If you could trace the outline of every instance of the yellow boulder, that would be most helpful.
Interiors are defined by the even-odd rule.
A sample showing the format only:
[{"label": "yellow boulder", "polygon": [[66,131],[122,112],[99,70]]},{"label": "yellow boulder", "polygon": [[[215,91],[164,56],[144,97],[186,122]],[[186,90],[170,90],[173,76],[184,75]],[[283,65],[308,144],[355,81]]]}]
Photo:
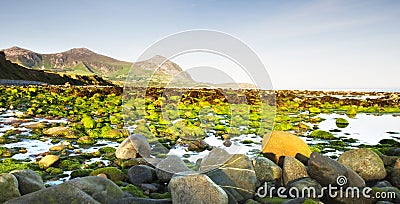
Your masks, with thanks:
[{"label": "yellow boulder", "polygon": [[276,162],[278,161],[280,156],[290,156],[295,157],[296,154],[299,153],[308,157],[310,156],[311,152],[311,151],[307,144],[301,139],[295,135],[281,131],[273,131],[272,133],[268,133],[263,137],[262,146],[262,153],[273,153],[276,157]]}]

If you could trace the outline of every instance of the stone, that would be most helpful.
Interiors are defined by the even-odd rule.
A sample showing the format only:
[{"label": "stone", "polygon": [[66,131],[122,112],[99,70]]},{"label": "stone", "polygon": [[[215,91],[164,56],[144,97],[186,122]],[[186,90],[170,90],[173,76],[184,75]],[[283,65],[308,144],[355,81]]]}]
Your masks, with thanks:
[{"label": "stone", "polygon": [[400,156],[400,148],[392,148],[388,150],[387,153],[388,156]]},{"label": "stone", "polygon": [[398,188],[400,188],[400,169],[392,169],[390,176],[390,181],[392,185]]},{"label": "stone", "polygon": [[16,170],[11,172],[10,173],[14,175],[18,181],[19,186],[18,184],[19,192],[23,195],[27,194],[40,190],[45,189],[45,186],[42,179],[40,175],[39,175],[35,172],[31,170]]},{"label": "stone", "polygon": [[195,204],[198,203],[213,203],[228,204],[228,197],[226,193],[222,188],[217,185],[207,176],[203,174],[191,174],[193,175],[177,176],[173,177],[170,182],[168,186],[171,192],[172,200],[173,203],[191,203]]},{"label": "stone", "polygon": [[51,151],[61,151],[65,149],[65,145],[61,144],[59,145],[53,146],[48,149]]},{"label": "stone", "polygon": [[229,160],[232,155],[230,154],[225,150],[221,148],[213,148],[208,155],[207,155],[202,159],[199,170],[203,172],[217,168],[224,164]]},{"label": "stone", "polygon": [[307,157],[309,157],[311,153],[311,151],[307,144],[301,139],[295,135],[281,131],[274,131],[271,133],[267,133],[264,137],[262,143],[262,152],[265,153],[270,153],[274,154],[276,158],[275,162],[277,162],[281,156],[290,156],[294,157],[299,153]]},{"label": "stone", "polygon": [[373,187],[378,187],[376,188],[385,187],[392,187],[392,185],[389,181],[383,180],[384,181],[380,181],[376,183]]},{"label": "stone", "polygon": [[139,185],[145,183],[150,183],[155,180],[156,180],[156,172],[153,168],[146,165],[138,165],[131,167],[128,172],[128,177],[130,182],[135,185]]},{"label": "stone", "polygon": [[2,203],[11,199],[21,196],[21,195],[18,188],[18,180],[11,174],[6,173],[2,173],[1,175],[0,173],[0,203]]},{"label": "stone", "polygon": [[140,187],[143,191],[155,192],[159,190],[158,189],[156,185],[150,184],[141,184]]},{"label": "stone", "polygon": [[394,169],[400,169],[400,158],[398,158],[393,166]]},{"label": "stone", "polygon": [[142,157],[146,158],[150,157],[151,148],[147,140],[143,135],[137,134],[133,134],[127,138],[120,144],[115,153],[116,157],[120,159],[127,159],[136,158],[138,154]]},{"label": "stone", "polygon": [[313,152],[310,157],[309,161],[308,162],[308,172],[311,178],[312,178],[319,182],[322,186],[326,187],[330,185],[338,187],[341,186],[337,184],[337,178],[340,176],[345,176],[347,179],[348,173],[348,169],[342,164],[336,161],[324,156],[319,153],[315,152]]},{"label": "stone", "polygon": [[307,170],[303,163],[302,163],[293,157],[289,156],[285,156],[287,157],[284,157],[283,170],[282,176],[283,178],[283,184],[286,186],[290,181],[295,180],[300,178],[309,177]]},{"label": "stone", "polygon": [[[233,196],[235,201],[242,202],[253,197],[255,192],[256,186],[258,182],[256,176],[251,160],[246,156],[242,154],[225,155],[225,158],[215,158],[215,151],[213,156],[203,158],[200,168],[202,170],[207,169],[204,173],[212,179],[215,183],[223,188],[227,193],[229,197]],[[226,161],[224,164],[220,164],[221,161]],[[213,165],[212,162],[217,162]]]},{"label": "stone", "polygon": [[366,184],[363,178],[351,169],[349,167],[345,167],[347,168],[347,172],[348,176],[347,177],[347,181],[348,187],[357,187],[361,188],[366,187]]},{"label": "stone", "polygon": [[61,184],[25,195],[8,201],[7,204],[35,203],[50,203],[59,204],[82,203],[91,203],[95,204],[102,203],[111,203],[123,198],[124,194],[122,190],[115,184],[110,180],[103,178],[95,176],[87,176],[89,177],[78,178],[65,182]]},{"label": "stone", "polygon": [[364,148],[355,149],[344,152],[339,158],[338,161],[343,164],[347,166],[353,170],[362,177],[365,181],[378,180],[384,179],[386,176],[386,172],[383,161],[376,153],[371,150]]},{"label": "stone", "polygon": [[62,137],[71,138],[75,138],[77,137],[75,132],[70,128],[69,127],[65,127],[61,126],[62,127],[53,127],[48,129],[44,131],[43,130],[43,134],[53,137]]},{"label": "stone", "polygon": [[269,181],[277,180],[281,180],[282,173],[282,169],[272,161],[266,158],[262,157],[258,157],[253,160],[253,164],[257,179],[260,183],[263,183]]},{"label": "stone", "polygon": [[289,189],[294,188],[298,190],[298,192],[304,192],[306,197],[311,198],[317,198],[321,193],[322,187],[316,180],[309,177],[306,177],[294,180],[293,180],[287,184],[287,189]]},{"label": "stone", "polygon": [[42,158],[39,162],[39,166],[42,168],[46,169],[52,165],[59,160],[59,156],[55,155],[46,155],[46,156]]},{"label": "stone", "polygon": [[186,165],[178,156],[174,155],[169,155],[168,157],[158,163],[155,170],[156,170],[156,174],[158,179],[165,182],[169,182],[175,173],[190,171],[190,170]]}]

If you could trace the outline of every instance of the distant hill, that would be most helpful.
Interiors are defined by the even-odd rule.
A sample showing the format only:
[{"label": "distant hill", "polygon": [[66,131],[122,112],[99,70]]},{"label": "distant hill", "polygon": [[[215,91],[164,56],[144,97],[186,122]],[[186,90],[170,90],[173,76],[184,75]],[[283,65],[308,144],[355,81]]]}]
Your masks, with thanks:
[{"label": "distant hill", "polygon": [[[49,73],[42,70],[38,70],[28,69],[17,64],[12,63],[11,61],[7,60],[4,52],[0,51],[0,81],[21,81],[23,84],[35,82],[36,85],[39,82],[56,85],[63,85],[67,82],[72,85],[113,85],[111,82],[107,81],[100,77],[95,75],[91,76],[69,75],[63,74]],[[28,53],[33,58],[38,57],[31,53]]]},{"label": "distant hill", "polygon": [[[86,48],[75,48],[64,52],[52,54],[42,54],[18,47],[12,47],[4,50],[7,59],[22,66],[33,69],[37,69],[46,70],[59,73],[64,73],[84,75],[90,75],[95,74],[113,80],[125,80],[133,64],[137,68],[134,73],[138,79],[143,79],[148,77],[152,77],[152,74],[159,62],[164,62],[157,73],[156,75],[168,78],[182,72],[182,69],[176,64],[161,56],[154,56],[153,58],[143,61],[134,63],[122,61],[96,53]],[[182,79],[188,80],[192,80],[189,74],[184,73],[179,75]]]}]

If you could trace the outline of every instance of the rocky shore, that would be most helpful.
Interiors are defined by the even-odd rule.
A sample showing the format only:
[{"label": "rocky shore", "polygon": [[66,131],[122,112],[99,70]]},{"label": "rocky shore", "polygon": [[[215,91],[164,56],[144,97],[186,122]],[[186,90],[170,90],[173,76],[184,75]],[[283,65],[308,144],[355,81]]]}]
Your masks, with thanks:
[{"label": "rocky shore", "polygon": [[[150,158],[150,147],[145,137],[138,135],[130,135],[117,149],[116,156],[133,164],[126,173],[115,167],[105,167],[92,172],[86,177],[84,172],[76,178],[58,185],[46,188],[40,175],[31,170],[18,170],[0,174],[0,192],[2,196],[0,201],[10,204],[15,203],[245,203],[249,204],[266,203],[400,203],[400,154],[399,147],[391,149],[391,155],[380,155],[369,149],[363,148],[346,151],[336,160],[331,159],[316,152],[311,152],[307,145],[300,140],[292,140],[290,152],[282,145],[280,149],[275,146],[277,140],[287,141],[297,136],[277,131],[264,137],[263,153],[265,157],[250,158],[243,154],[231,154],[220,148],[213,148],[208,155],[198,161],[195,167],[189,168],[178,156],[170,155],[163,159]],[[58,157],[50,158],[49,154],[39,162],[47,169],[52,168]],[[349,189],[360,194],[345,197],[344,195]],[[335,196],[328,194],[327,188],[332,188]],[[391,195],[385,198],[377,198],[378,195]],[[311,187],[314,191],[306,190]]]}]

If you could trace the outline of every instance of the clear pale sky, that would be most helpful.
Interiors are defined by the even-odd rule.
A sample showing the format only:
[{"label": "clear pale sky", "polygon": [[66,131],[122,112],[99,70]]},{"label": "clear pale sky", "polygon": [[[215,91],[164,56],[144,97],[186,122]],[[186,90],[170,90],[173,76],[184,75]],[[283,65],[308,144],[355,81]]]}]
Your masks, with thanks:
[{"label": "clear pale sky", "polygon": [[[51,53],[64,51],[76,47],[85,47],[102,54],[126,61],[134,61],[148,46],[167,35],[189,29],[211,29],[228,33],[247,43],[258,55],[266,66],[275,88],[283,89],[358,88],[364,89],[369,88],[378,89],[383,88],[400,89],[400,1],[371,1],[367,0],[349,1],[215,1],[182,1],[104,1],[100,0],[30,1],[24,0],[14,1],[1,1],[0,8],[1,27],[0,32],[0,49],[17,46],[29,49],[41,53]],[[185,68],[184,60],[181,65]]]}]

